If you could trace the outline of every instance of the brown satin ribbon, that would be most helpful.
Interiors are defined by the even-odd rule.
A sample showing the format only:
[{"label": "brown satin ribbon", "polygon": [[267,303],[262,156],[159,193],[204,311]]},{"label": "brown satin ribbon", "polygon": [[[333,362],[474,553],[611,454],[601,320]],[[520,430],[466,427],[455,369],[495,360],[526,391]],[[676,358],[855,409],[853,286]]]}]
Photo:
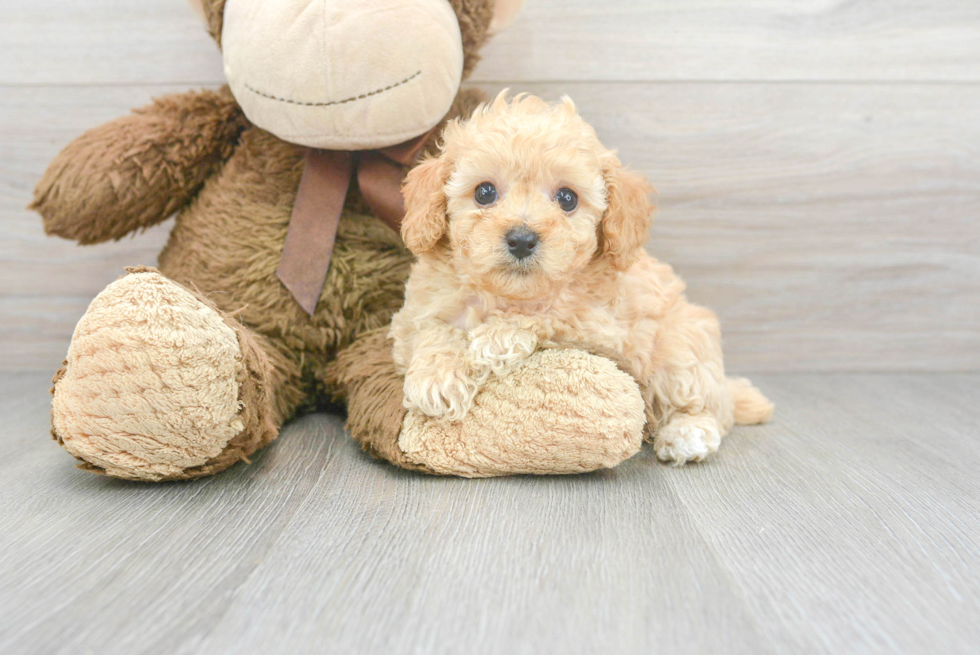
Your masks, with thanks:
[{"label": "brown satin ribbon", "polygon": [[356,172],[361,193],[366,203],[374,214],[397,231],[405,212],[400,188],[404,177],[404,167],[413,164],[431,132],[405,143],[378,150],[355,152],[310,149],[306,154],[305,165],[288,227],[277,276],[305,311],[312,316],[316,308],[328,272],[340,217],[352,175]]}]

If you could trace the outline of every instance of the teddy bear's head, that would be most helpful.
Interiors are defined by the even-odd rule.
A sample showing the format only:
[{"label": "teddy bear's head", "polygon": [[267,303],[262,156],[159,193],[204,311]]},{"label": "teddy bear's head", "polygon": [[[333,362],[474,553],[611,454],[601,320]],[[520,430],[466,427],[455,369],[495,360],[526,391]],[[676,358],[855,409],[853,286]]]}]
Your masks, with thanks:
[{"label": "teddy bear's head", "polygon": [[226,77],[232,92],[251,122],[287,141],[306,146],[338,150],[380,148],[403,142],[430,131],[449,110],[461,83],[477,63],[479,49],[489,35],[514,17],[524,0],[277,0],[190,0],[199,3],[210,31],[222,49]]}]

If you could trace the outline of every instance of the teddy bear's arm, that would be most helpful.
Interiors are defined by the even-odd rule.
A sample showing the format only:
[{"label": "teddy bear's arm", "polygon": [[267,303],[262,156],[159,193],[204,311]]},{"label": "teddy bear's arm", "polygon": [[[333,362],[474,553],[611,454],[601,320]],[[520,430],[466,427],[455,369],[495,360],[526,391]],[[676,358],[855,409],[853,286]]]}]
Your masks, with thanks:
[{"label": "teddy bear's arm", "polygon": [[248,123],[228,88],[207,90],[164,96],[124,117],[88,131],[69,144],[54,160],[36,187],[31,207],[43,216],[45,233],[89,244],[118,239],[134,230],[146,228],[167,218],[187,203],[208,178],[230,155],[239,134]]}]

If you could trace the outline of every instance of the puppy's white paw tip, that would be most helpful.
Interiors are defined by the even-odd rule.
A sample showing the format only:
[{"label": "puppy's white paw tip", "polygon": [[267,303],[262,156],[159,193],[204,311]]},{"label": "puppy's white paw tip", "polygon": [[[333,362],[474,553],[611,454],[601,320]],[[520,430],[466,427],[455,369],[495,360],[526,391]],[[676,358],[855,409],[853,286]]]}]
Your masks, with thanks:
[{"label": "puppy's white paw tip", "polygon": [[720,444],[721,436],[717,428],[704,422],[697,422],[680,419],[667,424],[658,433],[655,439],[655,450],[658,457],[661,461],[670,462],[679,465],[692,461],[697,462],[704,460],[708,455],[716,451]]}]

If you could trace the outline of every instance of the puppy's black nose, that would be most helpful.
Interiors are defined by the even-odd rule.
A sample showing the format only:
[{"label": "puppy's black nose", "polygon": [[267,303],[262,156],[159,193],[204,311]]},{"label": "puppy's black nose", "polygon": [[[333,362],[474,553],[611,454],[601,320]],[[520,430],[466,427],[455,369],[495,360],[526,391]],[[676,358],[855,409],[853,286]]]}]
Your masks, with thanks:
[{"label": "puppy's black nose", "polygon": [[519,260],[523,260],[533,254],[539,242],[539,236],[533,231],[526,227],[517,227],[512,229],[505,235],[505,240],[509,250],[510,254]]}]

